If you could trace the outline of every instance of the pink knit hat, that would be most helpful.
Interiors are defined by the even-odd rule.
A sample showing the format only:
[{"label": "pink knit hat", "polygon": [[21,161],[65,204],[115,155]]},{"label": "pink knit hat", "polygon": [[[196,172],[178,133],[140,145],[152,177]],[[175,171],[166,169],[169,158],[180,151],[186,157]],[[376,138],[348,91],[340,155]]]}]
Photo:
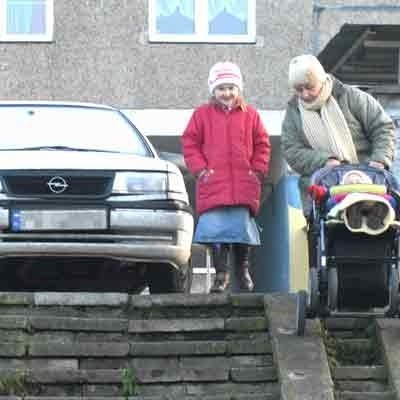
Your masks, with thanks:
[{"label": "pink knit hat", "polygon": [[208,85],[210,94],[213,94],[214,89],[218,86],[224,84],[232,84],[238,87],[242,92],[243,88],[243,82],[241,72],[239,68],[236,64],[229,62],[218,62],[212,66],[209,72]]}]

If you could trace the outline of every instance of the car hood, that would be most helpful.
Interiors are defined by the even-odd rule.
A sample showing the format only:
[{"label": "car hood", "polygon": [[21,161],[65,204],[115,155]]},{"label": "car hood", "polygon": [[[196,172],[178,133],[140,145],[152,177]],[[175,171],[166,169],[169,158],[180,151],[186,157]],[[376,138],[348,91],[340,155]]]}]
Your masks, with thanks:
[{"label": "car hood", "polygon": [[0,170],[60,170],[64,169],[69,170],[156,170],[163,171],[170,170],[175,168],[165,161],[158,158],[146,157],[138,156],[130,154],[119,153],[70,151],[54,150],[42,150],[38,151],[0,151]]}]

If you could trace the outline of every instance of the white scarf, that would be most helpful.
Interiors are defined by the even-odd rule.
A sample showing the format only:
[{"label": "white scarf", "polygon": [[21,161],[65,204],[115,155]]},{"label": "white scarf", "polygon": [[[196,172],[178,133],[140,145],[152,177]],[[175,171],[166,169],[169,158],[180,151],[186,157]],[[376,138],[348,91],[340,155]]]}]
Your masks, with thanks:
[{"label": "white scarf", "polygon": [[308,103],[299,99],[299,107],[305,135],[310,144],[313,149],[326,151],[341,160],[345,160],[351,163],[358,163],[358,159],[355,147],[351,133],[343,114],[340,108],[332,94],[333,83],[332,78],[328,75],[326,80],[317,99],[313,103]]}]

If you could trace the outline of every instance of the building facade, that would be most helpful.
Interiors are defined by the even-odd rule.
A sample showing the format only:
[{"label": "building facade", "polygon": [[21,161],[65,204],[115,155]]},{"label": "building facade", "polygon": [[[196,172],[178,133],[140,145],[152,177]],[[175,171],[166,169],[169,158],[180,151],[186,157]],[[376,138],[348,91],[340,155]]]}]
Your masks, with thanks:
[{"label": "building facade", "polygon": [[[206,100],[208,95],[206,81],[209,68],[215,61],[232,60],[241,66],[245,82],[245,94],[249,102],[263,110],[282,110],[290,94],[287,82],[287,66],[291,57],[304,52],[318,54],[339,31],[344,24],[398,24],[400,19],[400,5],[398,0],[387,0],[383,3],[372,0],[335,1],[289,0],[219,0],[215,1],[195,0],[29,0],[2,0],[0,12],[3,28],[0,38],[0,53],[1,93],[2,99],[48,99],[102,102],[125,108],[142,109],[189,109]],[[240,34],[191,35],[184,26],[174,35],[156,33],[168,31],[162,24],[161,17],[173,17],[173,9],[185,15],[185,5],[192,5],[194,9],[209,2],[209,14],[213,3],[217,4],[213,23],[223,25],[227,20],[220,17],[225,11],[233,17],[241,18],[240,10],[235,12],[234,4],[249,5],[248,15],[243,17],[247,24],[248,35],[243,40]],[[35,18],[32,12],[27,16],[27,8],[31,1],[33,10],[41,5],[47,25],[42,38],[32,27],[26,28],[20,26],[28,17]],[[171,20],[170,25],[182,23],[182,20]],[[13,24],[14,19],[20,19],[20,25]],[[236,29],[231,22],[232,32]]]}]

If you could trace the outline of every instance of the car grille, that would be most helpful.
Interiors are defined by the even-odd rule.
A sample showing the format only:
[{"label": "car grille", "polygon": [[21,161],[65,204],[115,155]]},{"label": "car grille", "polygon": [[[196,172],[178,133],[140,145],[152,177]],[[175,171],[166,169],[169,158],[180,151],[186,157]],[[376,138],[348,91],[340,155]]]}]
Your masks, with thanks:
[{"label": "car grille", "polygon": [[59,197],[70,196],[103,196],[109,194],[111,190],[113,181],[113,174],[107,176],[103,175],[90,175],[80,176],[69,174],[42,174],[40,175],[3,175],[3,183],[8,194],[13,195],[28,195],[55,196]]}]

